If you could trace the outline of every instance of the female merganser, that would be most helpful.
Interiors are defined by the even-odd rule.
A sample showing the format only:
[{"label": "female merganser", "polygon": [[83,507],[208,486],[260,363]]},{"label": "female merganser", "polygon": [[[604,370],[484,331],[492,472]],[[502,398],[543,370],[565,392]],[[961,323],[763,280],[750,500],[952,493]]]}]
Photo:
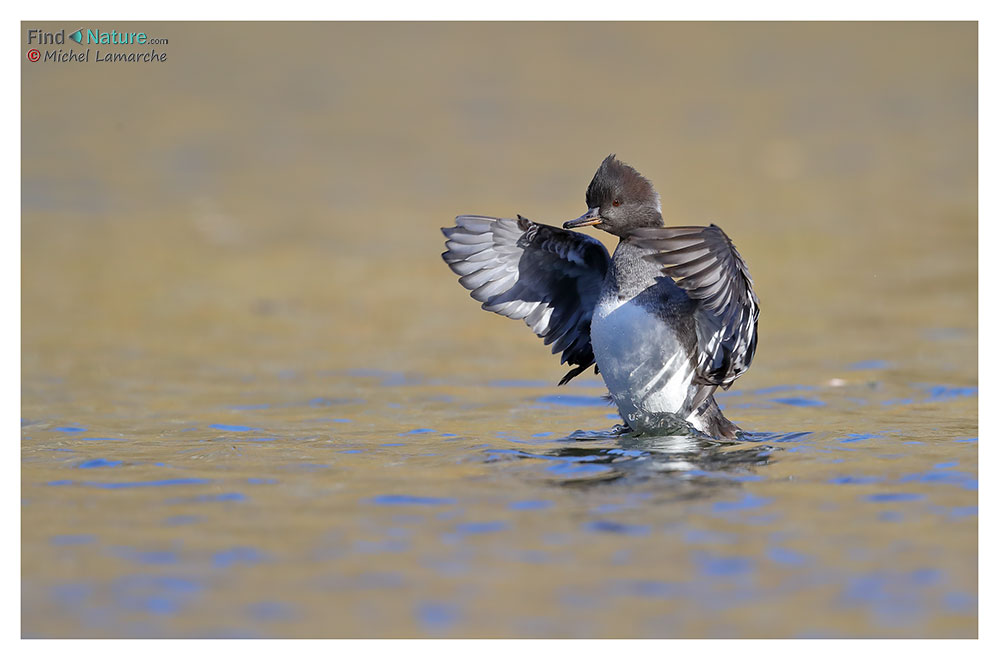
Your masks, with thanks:
[{"label": "female merganser", "polygon": [[[442,229],[447,241],[443,259],[485,310],[523,321],[573,368],[558,384],[562,385],[595,363],[626,425],[638,433],[672,433],[686,425],[713,437],[735,438],[739,428],[723,416],[712,394],[719,387],[726,389],[749,368],[756,349],[759,307],[747,266],[726,234],[717,226],[664,227],[659,196],[650,182],[611,154],[601,164],[586,190],[587,213],[559,228],[533,222],[521,216],[515,219],[465,215],[456,217],[456,226]],[[620,237],[612,259],[602,244],[590,236],[566,230],[590,225]]]}]

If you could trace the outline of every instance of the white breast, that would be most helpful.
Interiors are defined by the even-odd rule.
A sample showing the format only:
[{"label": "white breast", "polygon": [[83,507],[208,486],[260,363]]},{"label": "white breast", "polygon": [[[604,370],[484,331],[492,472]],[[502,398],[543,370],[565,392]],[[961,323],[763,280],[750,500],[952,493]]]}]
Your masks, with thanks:
[{"label": "white breast", "polygon": [[693,374],[691,364],[674,332],[661,320],[633,301],[623,301],[615,299],[597,304],[591,324],[591,339],[595,357],[601,374],[622,415],[633,428],[640,429],[649,425],[642,420],[663,413],[684,414]]}]

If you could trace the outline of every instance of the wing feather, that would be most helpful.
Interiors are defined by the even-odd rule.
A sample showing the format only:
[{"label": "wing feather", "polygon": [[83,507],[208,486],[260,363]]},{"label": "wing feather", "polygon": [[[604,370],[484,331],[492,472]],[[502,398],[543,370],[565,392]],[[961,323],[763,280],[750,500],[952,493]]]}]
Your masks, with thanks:
[{"label": "wing feather", "polygon": [[474,299],[482,303],[482,308],[513,319],[522,319],[555,353],[561,353],[561,362],[576,366],[559,383],[564,383],[595,363],[589,333],[593,310],[610,263],[609,253],[600,242],[583,234],[533,222],[520,216],[516,219],[463,215],[456,218],[454,227],[443,228],[446,250],[441,256]]},{"label": "wing feather", "polygon": [[699,355],[697,373],[699,382],[706,386],[728,388],[750,366],[756,350],[759,303],[745,262],[727,235],[714,224],[707,227],[693,227],[648,228],[636,230],[631,238],[638,246],[656,250],[647,257],[663,267],[663,272],[671,277],[697,304],[695,316]]}]

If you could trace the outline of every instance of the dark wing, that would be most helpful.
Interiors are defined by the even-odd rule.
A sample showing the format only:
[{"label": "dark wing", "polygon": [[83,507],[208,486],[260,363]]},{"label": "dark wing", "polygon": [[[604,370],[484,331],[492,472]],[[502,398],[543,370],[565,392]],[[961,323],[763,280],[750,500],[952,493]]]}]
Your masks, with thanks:
[{"label": "dark wing", "polygon": [[520,216],[516,219],[463,215],[456,218],[455,227],[443,228],[447,249],[441,256],[474,299],[483,303],[481,308],[515,319],[522,319],[547,345],[552,343],[552,354],[562,352],[561,362],[576,365],[558,384],[563,384],[595,363],[590,338],[590,322],[610,260],[607,250],[599,241],[583,234],[533,222]]},{"label": "dark wing", "polygon": [[727,235],[714,224],[707,227],[674,227],[636,230],[633,239],[639,246],[658,250],[647,258],[663,265],[663,269],[697,304],[695,315],[699,352],[697,373],[700,384],[727,389],[750,365],[756,351],[759,305],[746,264]]}]

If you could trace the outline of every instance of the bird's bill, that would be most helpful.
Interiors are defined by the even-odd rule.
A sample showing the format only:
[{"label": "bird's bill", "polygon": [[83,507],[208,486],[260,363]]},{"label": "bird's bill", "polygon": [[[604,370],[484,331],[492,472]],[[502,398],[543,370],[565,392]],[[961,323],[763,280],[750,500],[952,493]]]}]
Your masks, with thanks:
[{"label": "bird's bill", "polygon": [[600,224],[603,221],[599,215],[599,208],[589,208],[585,214],[573,220],[568,221],[563,224],[563,228],[570,229],[586,226],[591,226]]}]

